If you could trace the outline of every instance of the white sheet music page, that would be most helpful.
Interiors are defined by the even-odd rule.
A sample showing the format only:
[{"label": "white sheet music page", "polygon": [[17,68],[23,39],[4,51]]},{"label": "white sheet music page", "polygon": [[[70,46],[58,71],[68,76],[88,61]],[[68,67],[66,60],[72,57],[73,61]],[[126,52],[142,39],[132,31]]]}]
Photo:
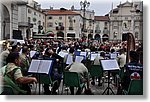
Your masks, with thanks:
[{"label": "white sheet music page", "polygon": [[73,56],[72,55],[68,55],[67,59],[66,64],[70,64],[73,63]]},{"label": "white sheet music page", "polygon": [[80,56],[81,55],[86,57],[87,53],[88,52],[80,52]]},{"label": "white sheet music page", "polygon": [[94,61],[94,60],[96,57],[97,55],[98,57],[98,53],[91,53],[91,59],[89,60],[93,61]]},{"label": "white sheet music page", "polygon": [[105,70],[119,70],[120,69],[118,64],[117,61],[118,60],[112,59],[114,60],[110,59],[108,60],[100,60],[103,68]]},{"label": "white sheet music page", "polygon": [[116,59],[117,55],[116,53],[111,53],[110,56],[111,59]]},{"label": "white sheet music page", "polygon": [[40,63],[40,60],[32,60],[29,68],[28,72],[33,73],[37,73]]},{"label": "white sheet music page", "polygon": [[65,56],[69,53],[67,53],[60,51],[58,55],[62,57],[63,59],[64,57]]},{"label": "white sheet music page", "polygon": [[80,62],[85,58],[82,56],[76,56],[75,61],[76,62]]},{"label": "white sheet music page", "polygon": [[41,60],[41,65],[40,63],[38,73],[49,74],[50,69],[52,64],[52,60]]},{"label": "white sheet music page", "polygon": [[35,55],[36,51],[30,51],[30,56],[31,58]]}]

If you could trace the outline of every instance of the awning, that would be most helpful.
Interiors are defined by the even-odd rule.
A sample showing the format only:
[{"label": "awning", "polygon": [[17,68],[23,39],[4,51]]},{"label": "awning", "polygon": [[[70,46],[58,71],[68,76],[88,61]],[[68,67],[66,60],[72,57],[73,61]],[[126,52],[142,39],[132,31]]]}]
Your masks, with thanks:
[{"label": "awning", "polygon": [[47,37],[48,36],[54,37],[54,33],[47,33]]},{"label": "awning", "polygon": [[57,32],[57,38],[60,37],[64,37],[64,33],[62,31],[58,31],[60,32]]}]

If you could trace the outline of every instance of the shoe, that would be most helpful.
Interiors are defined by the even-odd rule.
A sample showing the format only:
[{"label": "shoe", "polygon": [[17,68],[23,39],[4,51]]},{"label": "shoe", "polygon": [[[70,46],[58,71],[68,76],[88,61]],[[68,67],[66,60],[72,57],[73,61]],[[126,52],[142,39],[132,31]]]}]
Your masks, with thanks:
[{"label": "shoe", "polygon": [[95,85],[95,82],[93,81],[90,83],[93,85]]}]

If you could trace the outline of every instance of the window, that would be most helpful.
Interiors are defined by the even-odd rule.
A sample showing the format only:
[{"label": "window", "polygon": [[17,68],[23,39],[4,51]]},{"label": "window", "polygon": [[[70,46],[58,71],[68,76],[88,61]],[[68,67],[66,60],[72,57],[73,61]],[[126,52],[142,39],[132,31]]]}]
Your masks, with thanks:
[{"label": "window", "polygon": [[40,13],[39,16],[40,17],[41,17]]},{"label": "window", "polygon": [[43,26],[45,26],[45,23],[43,21]]},{"label": "window", "polygon": [[114,17],[115,20],[117,20],[117,17]]},{"label": "window", "polygon": [[138,32],[135,32],[135,38],[138,39]]},{"label": "window", "polygon": [[90,20],[92,17],[91,13],[89,16]]},{"label": "window", "polygon": [[34,15],[36,15],[36,12],[34,12]]},{"label": "window", "polygon": [[69,30],[73,30],[73,27],[69,27]]},{"label": "window", "polygon": [[136,17],[136,20],[139,20],[140,18],[141,17]]},{"label": "window", "polygon": [[118,26],[118,22],[114,22],[113,24],[114,26]]},{"label": "window", "polygon": [[31,18],[29,16],[28,18],[28,23],[32,22],[31,21]]},{"label": "window", "polygon": [[118,13],[118,10],[113,10],[113,13],[116,14]]},{"label": "window", "polygon": [[125,17],[125,20],[128,20],[128,17]]},{"label": "window", "polygon": [[31,13],[33,12],[29,9],[28,8],[28,13],[32,14]]},{"label": "window", "polygon": [[61,22],[59,22],[59,26],[63,26],[63,23]]},{"label": "window", "polygon": [[105,26],[107,26],[107,22],[105,22]]},{"label": "window", "polygon": [[60,15],[59,20],[62,20],[62,17]]},{"label": "window", "polygon": [[[50,21],[47,25],[47,27],[53,27],[53,23],[51,22]],[[44,23],[44,22],[43,21],[43,23]]]},{"label": "window", "polygon": [[48,19],[52,19],[51,15]]},{"label": "window", "polygon": [[41,21],[38,21],[38,24],[41,25]]}]

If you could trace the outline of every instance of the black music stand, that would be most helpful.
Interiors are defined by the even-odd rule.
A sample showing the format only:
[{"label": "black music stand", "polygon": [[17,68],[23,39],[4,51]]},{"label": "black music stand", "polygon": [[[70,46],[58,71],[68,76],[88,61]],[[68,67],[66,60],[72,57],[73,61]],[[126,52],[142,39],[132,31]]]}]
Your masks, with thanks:
[{"label": "black music stand", "polygon": [[108,86],[107,87],[102,94],[102,95],[105,94],[106,90],[107,91],[107,95],[109,95],[109,89],[112,93],[113,95],[114,93],[110,86],[110,72],[114,70],[119,70],[120,69],[116,60],[114,59],[103,59],[105,60],[100,60],[100,62],[104,71],[108,71]]},{"label": "black music stand", "polygon": [[38,74],[39,84],[39,96],[40,94],[40,83],[41,85],[40,80],[40,74],[49,74],[52,68],[53,60],[32,60],[31,64],[28,71],[30,73]]}]

